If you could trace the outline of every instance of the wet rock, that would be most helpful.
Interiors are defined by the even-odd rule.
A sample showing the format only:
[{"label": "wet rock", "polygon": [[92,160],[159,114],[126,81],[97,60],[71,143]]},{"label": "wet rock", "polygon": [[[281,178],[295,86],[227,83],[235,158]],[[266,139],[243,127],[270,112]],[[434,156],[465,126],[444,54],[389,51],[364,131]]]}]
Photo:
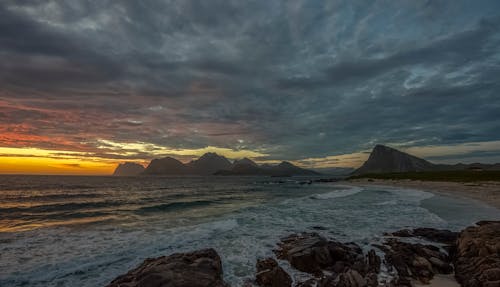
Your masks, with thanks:
[{"label": "wet rock", "polygon": [[349,270],[339,275],[338,282],[335,286],[338,287],[362,287],[367,286],[367,282],[366,281],[363,277],[358,271],[351,269],[349,269]]},{"label": "wet rock", "polygon": [[141,265],[125,274],[118,277],[111,282],[107,287],[227,287],[228,285],[223,281],[222,274],[222,266],[220,258],[216,251],[212,249],[205,249],[188,253],[179,253],[152,259],[146,259]]},{"label": "wet rock", "polygon": [[276,250],[276,254],[279,259],[284,259],[290,262],[291,265],[298,270],[309,273],[317,274],[321,272],[322,269],[332,264],[333,262],[328,249],[328,241],[324,238],[315,233],[304,233],[300,234],[295,234],[283,239],[279,245],[280,249]]},{"label": "wet rock", "polygon": [[309,279],[303,282],[300,282],[295,285],[295,287],[318,287],[318,283],[316,279]]},{"label": "wet rock", "polygon": [[256,266],[257,270],[256,277],[256,281],[259,286],[272,287],[288,287],[292,285],[292,280],[289,274],[281,268],[275,260],[271,258],[267,258],[265,259],[258,259]]},{"label": "wet rock", "polygon": [[387,248],[384,248],[386,262],[397,270],[398,276],[400,282],[397,284],[404,284],[411,279],[416,279],[427,285],[436,273],[450,273],[453,269],[450,264],[450,258],[444,253],[440,251],[438,247],[431,245],[416,244],[401,242],[395,239],[388,239],[385,244]]},{"label": "wet rock", "polygon": [[500,286],[500,221],[483,221],[477,223],[477,226],[468,227],[461,232],[457,240],[456,253],[454,260],[455,270],[455,277],[460,284],[465,287],[490,286]]},{"label": "wet rock", "polygon": [[315,285],[308,285],[306,286],[327,287],[375,287],[379,285],[377,279],[371,276],[368,278],[362,276],[358,271],[348,268],[347,270],[337,275],[332,275],[323,277],[317,281]]},{"label": "wet rock", "polygon": [[274,251],[280,259],[288,260],[292,266],[300,271],[306,272],[314,275],[316,277],[303,282],[299,282],[296,286],[304,287],[309,286],[325,287],[338,286],[346,287],[369,286],[378,286],[378,273],[380,272],[381,260],[373,249],[365,255],[360,247],[354,243],[342,243],[335,241],[326,239],[316,233],[302,233],[292,235],[285,238],[279,244],[279,249]]},{"label": "wet rock", "polygon": [[323,274],[322,270],[334,271],[336,273],[344,272],[346,268],[351,268],[356,270],[365,275],[367,267],[364,256],[360,247],[353,243],[346,244],[334,241],[329,241],[315,233],[302,233],[300,234],[295,234],[283,239],[279,245],[279,249],[275,251],[278,258],[289,261],[292,266],[298,270],[320,276]]},{"label": "wet rock", "polygon": [[458,232],[453,232],[448,230],[444,230],[431,228],[417,228],[412,230],[408,229],[399,230],[390,234],[390,235],[398,237],[421,237],[433,242],[436,242],[446,244],[450,244],[448,245],[454,244],[458,236]]},{"label": "wet rock", "polygon": [[371,272],[377,274],[380,272],[381,262],[381,261],[380,257],[376,254],[375,250],[371,249],[367,254],[368,272]]},{"label": "wet rock", "polygon": [[378,277],[377,273],[369,272],[365,277],[367,285],[367,286],[372,287],[377,287],[379,285],[378,278]]},{"label": "wet rock", "polygon": [[450,264],[450,263],[444,261],[438,258],[434,257],[430,257],[428,260],[432,265],[436,272],[442,274],[449,274],[453,273],[453,268]]}]

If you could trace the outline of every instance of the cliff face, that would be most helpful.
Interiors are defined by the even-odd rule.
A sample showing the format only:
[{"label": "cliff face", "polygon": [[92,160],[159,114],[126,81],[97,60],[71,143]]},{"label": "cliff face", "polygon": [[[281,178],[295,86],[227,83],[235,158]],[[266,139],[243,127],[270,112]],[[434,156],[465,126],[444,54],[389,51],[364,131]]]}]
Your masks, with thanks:
[{"label": "cliff face", "polygon": [[355,175],[374,173],[406,172],[417,171],[427,171],[436,169],[437,166],[423,159],[411,155],[383,145],[375,146],[368,159],[361,167],[354,171]]},{"label": "cliff face", "polygon": [[141,174],[145,169],[142,165],[135,163],[129,162],[125,162],[127,163],[119,164],[112,175],[117,176],[135,176]]}]

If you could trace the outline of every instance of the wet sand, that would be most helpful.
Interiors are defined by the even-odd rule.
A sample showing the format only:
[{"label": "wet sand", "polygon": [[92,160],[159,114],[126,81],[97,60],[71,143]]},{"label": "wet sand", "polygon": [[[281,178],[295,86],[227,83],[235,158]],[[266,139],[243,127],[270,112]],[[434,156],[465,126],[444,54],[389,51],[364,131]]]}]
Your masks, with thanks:
[{"label": "wet sand", "polygon": [[425,285],[417,281],[413,282],[416,287],[426,286],[429,287],[458,287],[460,286],[453,276],[454,275],[448,275],[438,274],[434,276],[434,277],[429,283],[428,285]]}]

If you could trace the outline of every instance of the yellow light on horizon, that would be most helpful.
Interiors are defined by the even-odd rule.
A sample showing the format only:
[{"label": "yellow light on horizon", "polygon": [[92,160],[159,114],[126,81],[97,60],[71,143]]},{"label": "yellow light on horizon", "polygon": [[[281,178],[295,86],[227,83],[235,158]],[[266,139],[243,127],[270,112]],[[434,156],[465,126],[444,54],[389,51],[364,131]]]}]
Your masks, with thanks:
[{"label": "yellow light on horizon", "polygon": [[0,147],[0,173],[5,174],[51,174],[74,175],[104,175],[112,173],[116,164],[116,160],[107,159],[91,156],[86,152],[41,149],[37,148],[22,148]]},{"label": "yellow light on horizon", "polygon": [[36,156],[30,157],[2,156],[0,159],[0,173],[5,174],[44,174],[53,175],[57,174],[64,175],[102,175],[111,174],[116,166],[115,163],[88,160],[84,158],[80,159],[70,159],[58,158],[38,157]]}]

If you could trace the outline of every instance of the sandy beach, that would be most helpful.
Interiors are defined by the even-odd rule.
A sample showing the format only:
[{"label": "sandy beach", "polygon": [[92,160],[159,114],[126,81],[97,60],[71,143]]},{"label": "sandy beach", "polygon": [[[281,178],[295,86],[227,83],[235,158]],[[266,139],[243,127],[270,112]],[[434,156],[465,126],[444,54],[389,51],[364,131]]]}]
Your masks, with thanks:
[{"label": "sandy beach", "polygon": [[375,186],[373,185],[413,188],[428,191],[435,193],[475,199],[500,209],[500,182],[492,182],[494,181],[469,183],[451,182],[419,181],[415,180],[392,180],[370,179],[354,179],[347,182],[350,184],[365,186]]}]

